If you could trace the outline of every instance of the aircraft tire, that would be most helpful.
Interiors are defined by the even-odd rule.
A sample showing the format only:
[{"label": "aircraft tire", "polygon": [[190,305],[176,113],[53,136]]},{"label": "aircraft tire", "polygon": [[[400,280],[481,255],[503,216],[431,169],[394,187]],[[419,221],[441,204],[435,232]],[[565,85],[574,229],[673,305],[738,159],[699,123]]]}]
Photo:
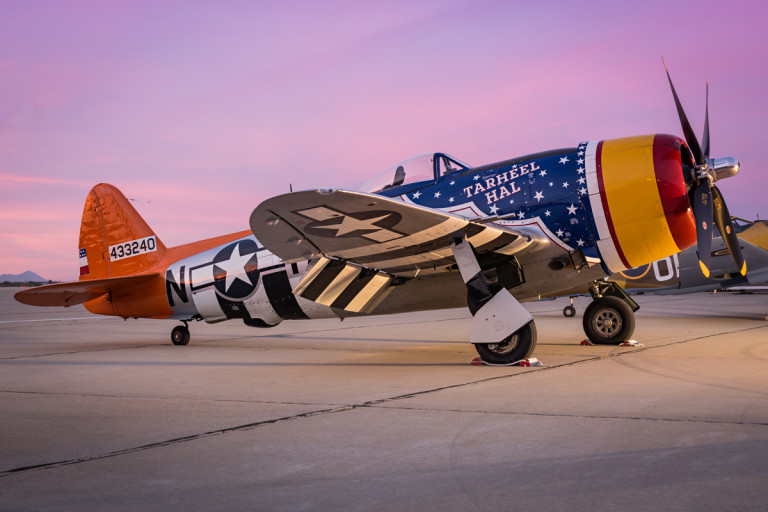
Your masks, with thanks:
[{"label": "aircraft tire", "polygon": [[172,331],[171,336],[171,340],[174,345],[187,345],[190,340],[190,333],[187,327],[179,325],[175,327]]},{"label": "aircraft tire", "polygon": [[527,358],[532,355],[536,345],[537,335],[535,323],[531,321],[514,333],[499,343],[491,344],[475,344],[475,348],[480,356],[485,362],[493,364],[510,364]]},{"label": "aircraft tire", "polygon": [[584,332],[592,343],[606,345],[617,345],[630,339],[635,327],[635,315],[628,303],[619,298],[611,296],[606,296],[595,300],[586,308],[583,318],[583,324]]},{"label": "aircraft tire", "polygon": [[574,317],[576,313],[575,307],[571,305],[567,305],[563,310],[563,315],[566,317]]}]

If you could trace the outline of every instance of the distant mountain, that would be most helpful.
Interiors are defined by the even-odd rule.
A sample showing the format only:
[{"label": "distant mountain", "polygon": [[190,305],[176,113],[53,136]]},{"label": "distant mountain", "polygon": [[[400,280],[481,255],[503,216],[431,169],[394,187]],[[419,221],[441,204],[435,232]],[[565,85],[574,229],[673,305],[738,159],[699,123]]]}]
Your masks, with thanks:
[{"label": "distant mountain", "polygon": [[21,274],[14,275],[12,274],[0,274],[0,282],[8,281],[9,282],[47,282],[48,280],[35,273],[31,271],[26,271]]}]

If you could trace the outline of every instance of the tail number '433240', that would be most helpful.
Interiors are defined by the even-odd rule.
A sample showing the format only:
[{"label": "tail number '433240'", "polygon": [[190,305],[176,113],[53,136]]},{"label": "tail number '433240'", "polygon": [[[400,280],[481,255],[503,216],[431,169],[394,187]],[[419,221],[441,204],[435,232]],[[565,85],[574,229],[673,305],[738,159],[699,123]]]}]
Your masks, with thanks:
[{"label": "tail number '433240'", "polygon": [[114,261],[142,254],[156,251],[157,248],[155,236],[151,236],[141,239],[130,241],[115,245],[109,247],[110,260]]}]

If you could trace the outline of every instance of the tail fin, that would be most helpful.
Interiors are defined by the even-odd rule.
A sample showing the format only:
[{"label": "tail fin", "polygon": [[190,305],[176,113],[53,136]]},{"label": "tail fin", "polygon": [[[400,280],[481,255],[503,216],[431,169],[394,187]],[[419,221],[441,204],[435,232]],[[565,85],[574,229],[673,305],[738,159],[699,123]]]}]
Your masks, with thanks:
[{"label": "tail fin", "polygon": [[166,248],[124,195],[114,186],[106,184],[98,184],[90,191],[84,208],[79,239],[80,257],[80,281],[132,275],[146,270],[156,265],[164,255]]}]

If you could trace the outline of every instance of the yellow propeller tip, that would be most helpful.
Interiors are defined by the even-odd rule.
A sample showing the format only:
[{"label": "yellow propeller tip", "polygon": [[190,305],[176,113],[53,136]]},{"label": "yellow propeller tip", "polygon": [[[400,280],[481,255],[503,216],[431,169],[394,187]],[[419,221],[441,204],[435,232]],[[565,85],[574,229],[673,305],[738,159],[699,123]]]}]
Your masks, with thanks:
[{"label": "yellow propeller tip", "polygon": [[699,261],[700,267],[702,272],[704,276],[705,277],[709,278],[710,274],[710,272],[706,265],[705,266],[703,262]]},{"label": "yellow propeller tip", "polygon": [[746,261],[744,261],[741,269],[740,272],[742,276],[745,276],[747,272],[747,266]]}]

